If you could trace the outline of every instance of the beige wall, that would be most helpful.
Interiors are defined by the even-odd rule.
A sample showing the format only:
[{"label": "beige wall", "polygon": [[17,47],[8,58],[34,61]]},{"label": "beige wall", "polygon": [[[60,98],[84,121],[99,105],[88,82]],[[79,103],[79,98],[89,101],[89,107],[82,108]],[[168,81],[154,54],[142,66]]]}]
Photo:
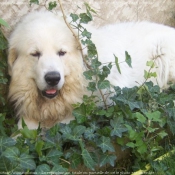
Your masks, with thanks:
[{"label": "beige wall", "polygon": [[[78,7],[84,9],[84,2],[88,2],[92,8],[94,8],[98,13],[94,21],[94,25],[98,26],[110,23],[126,21],[140,21],[144,20],[157,22],[172,26],[175,26],[175,0],[86,0],[88,1],[82,0],[61,0],[66,13],[70,14],[72,12],[74,13],[75,11],[79,12],[81,11]],[[34,5],[36,4],[29,5],[29,0],[0,0],[0,18],[2,18],[8,22],[11,28],[7,29],[4,29],[4,32],[7,37],[14,26],[19,20],[23,15],[29,12],[40,8],[45,9],[45,5],[47,4],[49,0],[40,0],[42,6]],[[57,1],[53,0],[51,1]],[[59,9],[59,7],[56,8]]]}]

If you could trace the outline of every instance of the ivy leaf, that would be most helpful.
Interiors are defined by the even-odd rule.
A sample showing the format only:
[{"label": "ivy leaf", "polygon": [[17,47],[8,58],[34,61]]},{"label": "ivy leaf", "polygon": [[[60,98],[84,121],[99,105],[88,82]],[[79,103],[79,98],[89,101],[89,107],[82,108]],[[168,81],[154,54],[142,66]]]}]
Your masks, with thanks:
[{"label": "ivy leaf", "polygon": [[104,77],[106,78],[110,73],[110,71],[109,67],[105,66],[104,65],[102,69],[104,70],[102,72]]},{"label": "ivy leaf", "polygon": [[25,153],[22,153],[20,156],[20,152],[18,148],[14,147],[8,147],[3,154],[4,156],[13,162],[19,162],[21,168],[25,170],[27,169],[32,170],[36,169],[36,165],[34,161],[32,156]]},{"label": "ivy leaf", "polygon": [[22,128],[20,132],[22,134],[24,138],[36,139],[37,135],[37,130],[29,130],[27,126],[24,126],[23,130]]},{"label": "ivy leaf", "polygon": [[85,166],[88,168],[89,168],[94,171],[94,166],[95,168],[96,163],[93,159],[89,152],[85,149],[83,149],[82,151],[82,155],[81,153]]},{"label": "ivy leaf", "polygon": [[84,3],[86,7],[87,13],[89,10],[89,13],[92,12],[96,14],[97,14],[95,10],[92,9],[88,3]]},{"label": "ivy leaf", "polygon": [[138,87],[135,87],[131,88],[124,88],[122,89],[122,93],[114,96],[114,97],[111,98],[117,103],[119,102],[119,101],[124,103],[125,104],[129,105],[129,106],[131,110],[136,109],[134,108],[140,109],[140,107],[141,103],[137,101],[136,102],[136,98],[138,95],[137,93]]},{"label": "ivy leaf", "polygon": [[161,138],[162,140],[165,136],[169,135],[164,131],[159,132],[158,134]]},{"label": "ivy leaf", "polygon": [[73,135],[75,135],[76,137],[83,136],[81,135],[85,132],[86,128],[85,126],[80,125],[76,126],[73,130]]},{"label": "ivy leaf", "polygon": [[85,13],[82,13],[78,16],[80,16],[80,23],[82,23],[86,24],[91,21],[92,21],[92,18]]},{"label": "ivy leaf", "polygon": [[95,138],[94,129],[92,128],[87,128],[84,133],[84,137],[89,140],[91,140]]},{"label": "ivy leaf", "polygon": [[148,119],[156,122],[161,122],[161,113],[159,111],[156,111],[152,112],[146,112],[145,114]]},{"label": "ivy leaf", "polygon": [[98,81],[97,85],[99,89],[109,89],[110,87],[110,82],[107,80],[103,80],[105,81]]},{"label": "ivy leaf", "polygon": [[136,144],[135,144],[137,148],[137,151],[142,155],[147,152],[147,146],[145,142],[143,142],[143,140],[139,138],[139,139],[136,140]]},{"label": "ivy leaf", "polygon": [[20,152],[18,148],[14,147],[9,147],[3,152],[3,156],[4,156],[10,160],[13,161],[18,161],[19,155],[20,157]]},{"label": "ivy leaf", "polygon": [[99,62],[97,58],[94,59],[92,59],[91,64],[92,68],[96,69],[100,67],[99,66],[103,65],[102,64],[100,61]]},{"label": "ivy leaf", "polygon": [[52,159],[55,157],[57,158],[57,159],[63,155],[64,154],[60,151],[56,149],[52,149],[47,153],[46,157]]},{"label": "ivy leaf", "polygon": [[155,64],[153,60],[149,61],[147,61],[146,64],[148,66],[151,68],[154,68],[155,66]]},{"label": "ivy leaf", "polygon": [[88,80],[92,80],[92,78],[94,74],[95,73],[91,70],[90,70],[83,72],[83,74],[86,78]]},{"label": "ivy leaf", "polygon": [[114,54],[115,60],[115,64],[119,73],[121,74],[120,65],[119,67],[118,56],[117,58]]},{"label": "ivy leaf", "polygon": [[107,150],[108,151],[114,152],[115,150],[111,142],[109,137],[102,136],[99,140],[97,144],[97,146],[101,148],[104,154]]},{"label": "ivy leaf", "polygon": [[19,157],[21,167],[26,170],[28,169],[31,170],[35,170],[36,168],[36,166],[35,161],[34,161],[32,156],[30,155],[26,155],[28,154],[24,153],[20,155],[20,159]]},{"label": "ivy leaf", "polygon": [[48,8],[50,11],[54,9],[57,5],[56,1],[52,2],[49,2],[49,7]]},{"label": "ivy leaf", "polygon": [[[95,57],[97,54],[97,52],[95,44],[89,44],[87,45],[88,51],[88,57],[91,58]],[[93,63],[91,65],[93,68]]]},{"label": "ivy leaf", "polygon": [[9,137],[0,137],[0,153],[2,153],[7,147],[14,146],[16,143],[17,142],[13,139]]},{"label": "ivy leaf", "polygon": [[114,155],[106,154],[103,153],[102,157],[101,155],[100,167],[105,166],[103,165],[109,164],[114,167],[116,158],[118,158]]},{"label": "ivy leaf", "polygon": [[79,164],[81,164],[82,160],[81,155],[76,153],[74,153],[71,157],[71,167],[74,169],[76,169]]},{"label": "ivy leaf", "polygon": [[123,119],[123,117],[116,117],[118,118],[114,118],[114,120],[110,120],[110,124],[112,127],[113,128],[111,132],[111,136],[115,136],[122,137],[122,133],[127,131],[127,129],[124,125],[123,122],[124,124]]},{"label": "ivy leaf", "polygon": [[4,21],[4,20],[0,18],[0,25],[2,25],[6,27],[9,27],[8,23]]},{"label": "ivy leaf", "polygon": [[54,166],[51,171],[52,172],[59,172],[64,173],[68,172],[68,169],[63,167],[62,165],[54,165]]},{"label": "ivy leaf", "polygon": [[79,124],[81,123],[85,123],[83,122],[87,121],[86,112],[86,105],[82,103],[83,104],[79,105],[81,106],[73,110],[73,114],[72,112],[73,115],[76,119]]},{"label": "ivy leaf", "polygon": [[49,172],[51,172],[50,166],[46,164],[42,164],[38,166],[37,167],[35,171],[37,174],[43,174]]},{"label": "ivy leaf", "polygon": [[89,40],[91,38],[91,34],[92,33],[88,32],[85,28],[84,31],[81,33],[83,37],[87,37]]},{"label": "ivy leaf", "polygon": [[37,141],[35,145],[35,149],[39,156],[42,156],[42,149],[44,145],[44,142],[42,140],[38,140],[40,141]]},{"label": "ivy leaf", "polygon": [[131,61],[131,56],[129,55],[127,51],[125,51],[125,61],[129,66],[130,67],[132,68],[131,62],[132,60]]},{"label": "ivy leaf", "polygon": [[134,115],[137,120],[138,121],[143,124],[145,123],[146,119],[141,113],[137,112],[134,114]]},{"label": "ivy leaf", "polygon": [[129,142],[125,145],[131,148],[135,148],[135,144],[133,142]]},{"label": "ivy leaf", "polygon": [[60,132],[63,134],[63,138],[66,139],[68,139],[72,137],[72,130],[69,125],[63,124],[65,125],[62,125],[61,129],[60,127]]},{"label": "ivy leaf", "polygon": [[35,4],[39,4],[39,0],[30,0],[30,6],[33,2]]},{"label": "ivy leaf", "polygon": [[152,77],[156,78],[157,76],[156,72],[149,72],[145,70],[144,71],[144,77],[146,80]]},{"label": "ivy leaf", "polygon": [[71,13],[70,15],[72,18],[73,22],[76,22],[79,18],[77,14],[75,14]]},{"label": "ivy leaf", "polygon": [[19,162],[10,162],[9,159],[3,156],[0,156],[0,172],[5,172],[10,174],[12,172],[21,172],[21,175],[23,174],[23,169],[20,167]]},{"label": "ivy leaf", "polygon": [[89,82],[87,89],[88,89],[88,90],[93,92],[97,90],[96,85],[96,83],[94,82]]}]

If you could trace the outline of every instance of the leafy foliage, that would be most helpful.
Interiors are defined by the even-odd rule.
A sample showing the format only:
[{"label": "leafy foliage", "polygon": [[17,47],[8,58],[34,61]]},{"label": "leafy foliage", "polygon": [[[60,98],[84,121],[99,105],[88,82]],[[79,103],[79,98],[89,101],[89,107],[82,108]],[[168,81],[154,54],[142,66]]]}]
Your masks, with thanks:
[{"label": "leafy foliage", "polygon": [[[132,155],[132,161],[128,161],[131,167],[125,171],[135,171],[144,168],[146,164],[150,163],[158,156],[159,152],[163,150],[163,145],[160,141],[169,139],[175,132],[174,126],[175,124],[175,113],[174,102],[175,86],[171,85],[169,89],[161,92],[159,87],[151,82],[148,82],[149,78],[156,76],[154,72],[150,72],[154,66],[153,62],[146,63],[151,69],[145,75],[145,83],[139,87],[127,88],[113,87],[113,92],[110,91],[111,87],[110,82],[106,79],[110,72],[112,66],[116,66],[119,72],[122,73],[117,56],[114,55],[114,63],[101,64],[98,59],[98,54],[95,46],[91,40],[91,34],[82,25],[82,23],[87,23],[92,20],[92,13],[96,12],[86,3],[86,13],[76,14],[71,14],[72,20],[71,24],[77,28],[81,42],[88,49],[86,60],[90,68],[84,72],[84,75],[89,82],[87,89],[91,92],[91,96],[84,96],[82,103],[74,104],[74,109],[73,114],[76,119],[68,124],[59,124],[46,131],[40,129],[34,130],[29,130],[23,122],[23,128],[15,134],[21,134],[15,140],[9,137],[4,126],[0,124],[0,132],[2,133],[0,137],[0,171],[10,174],[14,172],[21,172],[21,174],[34,173],[43,173],[52,172],[64,174],[69,171],[81,171],[107,170],[111,170],[112,167],[116,168],[120,166],[120,160],[117,156],[123,153],[115,146],[120,146],[121,149],[130,151]],[[126,58],[125,61],[129,67],[132,67],[132,59],[127,51],[125,53]],[[5,114],[0,113],[0,121],[5,122]],[[51,11],[56,6],[56,2],[52,2],[49,7]],[[40,3],[36,0],[30,0],[30,3]],[[101,98],[97,97],[94,92],[101,94]],[[111,104],[109,106],[106,100],[110,100]],[[15,125],[12,121],[10,126]],[[0,42],[4,39],[1,37]],[[96,103],[104,105],[100,106]],[[4,79],[4,74],[1,75]]]}]

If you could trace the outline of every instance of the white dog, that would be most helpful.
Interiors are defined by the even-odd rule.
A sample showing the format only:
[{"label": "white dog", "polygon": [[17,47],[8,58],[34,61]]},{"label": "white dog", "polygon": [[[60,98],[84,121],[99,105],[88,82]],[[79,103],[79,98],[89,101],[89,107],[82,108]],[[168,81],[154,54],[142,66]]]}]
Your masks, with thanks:
[{"label": "white dog", "polygon": [[[9,91],[9,100],[14,103],[19,119],[19,128],[21,128],[21,119],[22,117],[30,129],[36,129],[40,121],[42,127],[50,127],[59,122],[69,122],[72,118],[72,104],[82,101],[82,97],[86,90],[86,81],[83,75],[83,61],[76,41],[73,35],[66,25],[63,19],[50,12],[35,12],[29,14],[25,17],[19,23],[13,32],[9,40],[9,55],[8,59],[9,69],[9,73],[11,76],[11,81]],[[153,81],[158,84],[161,88],[166,88],[169,81],[175,82],[175,31],[173,28],[157,24],[147,22],[127,23],[110,25],[97,29],[89,28],[92,33],[92,39],[97,48],[99,59],[102,63],[110,62],[114,62],[114,54],[118,57],[120,62],[125,61],[125,50],[129,53],[132,59],[132,68],[123,62],[120,66],[122,73],[121,75],[115,66],[113,66],[110,74],[107,78],[112,85],[123,87],[132,87],[141,84],[145,81],[144,76],[144,70],[148,69],[146,65],[146,61],[154,60],[156,65],[154,70],[157,74],[157,78]]]}]

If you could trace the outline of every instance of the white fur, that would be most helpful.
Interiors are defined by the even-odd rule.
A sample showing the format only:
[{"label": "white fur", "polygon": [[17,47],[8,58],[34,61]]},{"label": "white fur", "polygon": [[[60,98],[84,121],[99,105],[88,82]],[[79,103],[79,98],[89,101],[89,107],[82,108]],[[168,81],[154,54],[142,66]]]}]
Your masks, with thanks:
[{"label": "white fur", "polygon": [[[62,18],[55,15],[49,12],[36,12],[30,14],[21,21],[12,34],[9,41],[9,56],[8,60],[9,66],[9,73],[12,77],[10,85],[9,96],[10,100],[15,102],[15,107],[17,111],[17,115],[25,120],[29,128],[33,129],[37,127],[39,122],[43,123],[43,127],[51,127],[57,122],[66,121],[71,119],[71,115],[72,109],[71,104],[81,102],[82,96],[85,91],[84,87],[86,82],[83,76],[83,65],[81,55],[74,37],[64,22]],[[156,67],[153,71],[157,71],[157,78],[151,80],[162,88],[166,88],[169,81],[175,82],[175,30],[167,26],[147,22],[131,23],[125,23],[110,25],[97,29],[87,26],[88,30],[92,33],[92,39],[97,48],[99,59],[102,63],[115,62],[114,53],[118,58],[120,63],[125,60],[125,51],[128,52],[132,59],[132,69],[125,63],[120,64],[122,74],[120,74],[115,66],[113,66],[110,74],[107,78],[113,86],[128,87],[132,87],[136,85],[140,85],[145,81],[144,76],[144,71],[149,69],[146,65],[146,61],[155,60]],[[56,71],[60,73],[61,79],[56,88],[61,93],[53,99],[47,99],[42,97],[40,91],[47,89],[47,85],[44,79],[45,74],[50,71]],[[37,51],[41,53],[39,59],[31,55]],[[59,56],[58,51],[64,51],[67,53],[63,56]]]}]

